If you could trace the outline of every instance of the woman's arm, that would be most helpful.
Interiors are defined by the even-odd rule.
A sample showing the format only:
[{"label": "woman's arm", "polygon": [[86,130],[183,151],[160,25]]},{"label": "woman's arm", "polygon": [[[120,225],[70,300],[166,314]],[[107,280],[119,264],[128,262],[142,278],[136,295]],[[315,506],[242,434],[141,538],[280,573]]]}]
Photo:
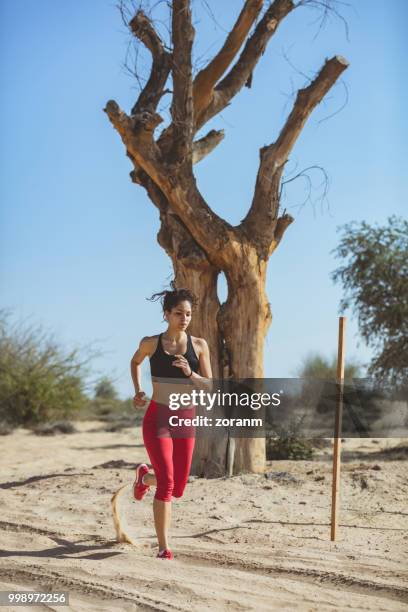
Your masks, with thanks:
[{"label": "woman's arm", "polygon": [[131,375],[135,390],[134,403],[135,407],[143,407],[147,401],[142,397],[145,395],[141,385],[141,364],[150,351],[150,343],[151,339],[149,337],[145,337],[141,340],[137,350],[131,360]]}]

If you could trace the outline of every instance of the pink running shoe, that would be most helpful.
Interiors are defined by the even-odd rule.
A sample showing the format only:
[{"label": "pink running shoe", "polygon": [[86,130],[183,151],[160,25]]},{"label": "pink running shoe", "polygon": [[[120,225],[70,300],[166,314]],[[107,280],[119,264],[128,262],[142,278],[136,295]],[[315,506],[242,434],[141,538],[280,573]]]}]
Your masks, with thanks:
[{"label": "pink running shoe", "polygon": [[166,550],[162,551],[157,554],[157,558],[163,559],[172,560],[174,557],[173,553],[168,549],[164,549]]},{"label": "pink running shoe", "polygon": [[137,466],[136,471],[135,480],[133,486],[133,495],[136,500],[141,500],[150,488],[150,486],[143,484],[143,476],[150,471],[147,465],[142,463]]}]

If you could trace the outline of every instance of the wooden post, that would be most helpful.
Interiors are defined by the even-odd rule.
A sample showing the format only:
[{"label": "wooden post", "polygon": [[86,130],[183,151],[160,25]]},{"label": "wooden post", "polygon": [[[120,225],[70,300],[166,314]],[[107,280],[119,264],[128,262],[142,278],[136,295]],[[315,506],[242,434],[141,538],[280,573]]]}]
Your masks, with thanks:
[{"label": "wooden post", "polygon": [[342,414],[343,404],[344,368],[345,334],[345,324],[346,318],[342,316],[339,319],[338,345],[337,368],[337,394],[335,420],[334,435],[333,462],[332,487],[331,527],[331,541],[335,541],[336,537],[338,519],[337,504],[340,488],[341,445]]}]

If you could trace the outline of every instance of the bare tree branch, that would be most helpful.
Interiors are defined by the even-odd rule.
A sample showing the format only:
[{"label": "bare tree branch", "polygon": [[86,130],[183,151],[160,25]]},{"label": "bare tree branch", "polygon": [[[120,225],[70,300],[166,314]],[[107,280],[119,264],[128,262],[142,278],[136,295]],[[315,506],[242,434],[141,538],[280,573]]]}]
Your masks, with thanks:
[{"label": "bare tree branch", "polygon": [[335,116],[341,112],[346,106],[349,98],[347,85],[341,78],[339,82],[343,87],[345,92],[345,100],[344,102],[339,109],[327,116],[320,120],[319,120],[318,124],[320,124]]},{"label": "bare tree branch", "polygon": [[[211,95],[208,99],[208,106],[203,108],[198,115],[195,110],[194,124],[195,132],[211,118],[223,110],[244,85],[250,86],[254,68],[264,51],[268,42],[285,16],[294,8],[293,0],[274,0],[273,4],[269,7],[256,27],[252,36],[248,39],[238,60],[234,66],[222,81],[212,90]],[[178,128],[172,124],[161,133],[158,143],[164,155],[168,154],[174,140],[173,131]]]},{"label": "bare tree branch", "polygon": [[150,132],[134,128],[134,120],[121,110],[115,101],[110,100],[104,109],[113,125],[120,135],[125,146],[128,154],[137,167],[144,171],[161,191],[167,199],[172,209],[180,218],[198,244],[205,250],[212,264],[220,269],[228,264],[232,259],[236,248],[238,235],[235,229],[211,210],[198,190],[193,177],[186,181],[181,180],[179,173],[169,172],[169,167],[164,164],[159,149],[154,141]]},{"label": "bare tree branch", "polygon": [[279,245],[284,233],[289,226],[295,219],[290,215],[285,213],[285,210],[281,217],[278,218],[275,229],[274,236],[274,240],[276,243],[275,249]]},{"label": "bare tree branch", "polygon": [[171,66],[171,55],[165,51],[162,41],[156,32],[151,22],[143,11],[139,10],[129,23],[129,27],[134,35],[147,47],[151,53],[153,58],[150,76],[145,86],[142,90],[137,101],[132,109],[131,114],[142,121],[144,127],[153,130],[163,120],[156,111],[158,103],[164,92],[165,85],[168,78]]},{"label": "bare tree branch", "polygon": [[339,0],[300,0],[296,6],[296,7],[310,7],[318,10],[320,14],[316,20],[312,24],[319,22],[318,30],[313,38],[314,41],[326,24],[331,14],[338,18],[343,24],[347,41],[349,41],[349,30],[347,21],[340,13],[337,9],[337,5],[347,7],[351,7],[350,3]]},{"label": "bare tree branch", "polygon": [[144,127],[139,118],[130,117],[122,110],[114,100],[109,100],[104,110],[108,116],[110,121],[121,137],[124,144],[125,144],[128,156],[153,179],[160,173],[160,152],[156,144],[153,139],[153,135],[151,131],[142,127]]},{"label": "bare tree branch", "polygon": [[223,140],[225,134],[223,130],[215,131],[217,130],[211,130],[207,135],[193,143],[193,164],[197,163],[200,161],[215,149],[218,144]]},{"label": "bare tree branch", "polygon": [[139,10],[129,22],[129,26],[132,32],[150,51],[153,57],[160,56],[165,51],[163,43],[153,26],[152,23],[142,10]]},{"label": "bare tree branch", "polygon": [[308,87],[299,90],[297,96],[294,106],[279,136],[278,140],[269,147],[267,151],[267,157],[273,158],[273,162],[280,166],[286,163],[288,156],[306,121],[314,109],[320,102],[342,73],[349,65],[346,59],[340,56],[335,56],[329,60],[327,60],[317,76]]},{"label": "bare tree branch", "polygon": [[206,254],[192,237],[190,233],[181,220],[179,216],[174,214],[166,198],[162,192],[148,176],[142,170],[139,174],[139,182],[146,190],[150,199],[158,209],[160,214],[161,227],[157,236],[158,242],[171,258],[188,260],[188,265],[196,270],[206,268],[211,265]]},{"label": "bare tree branch", "polygon": [[[224,130],[211,130],[205,137],[193,142],[192,163],[195,164],[199,162],[212,152],[224,138]],[[141,170],[137,165],[135,160],[131,154],[127,151],[127,156],[130,158],[134,165],[134,169],[130,172],[130,176],[133,182],[145,186],[140,175]]]},{"label": "bare tree branch", "polygon": [[261,250],[268,252],[274,238],[280,201],[279,185],[283,170],[289,155],[307,119],[342,73],[348,67],[348,63],[342,56],[335,56],[326,62],[314,80],[306,87],[299,90],[293,108],[282,129],[276,142],[264,147],[260,151],[260,162],[252,205],[242,225],[248,235],[255,236],[261,246]]},{"label": "bare tree branch", "polygon": [[263,5],[263,0],[246,0],[242,10],[237,20],[232,29],[229,33],[221,49],[208,64],[206,67],[199,72],[194,81],[194,111],[197,118],[205,107],[206,108],[211,100],[213,89],[216,84],[230,65],[244,42],[252,25],[255,21],[261,10]]},{"label": "bare tree branch", "polygon": [[171,161],[177,161],[190,170],[192,157],[193,125],[192,64],[192,49],[194,37],[190,4],[190,0],[173,0],[172,25],[173,59],[172,73],[173,77],[173,97],[171,109],[172,120],[174,128]]},{"label": "bare tree branch", "polygon": [[225,108],[233,97],[240,91],[244,85],[251,82],[252,74],[269,41],[277,29],[282,20],[296,7],[292,0],[275,0],[273,2],[257,25],[254,32],[247,42],[237,62],[226,76],[215,88],[212,100],[208,107],[201,112],[196,118],[196,127],[197,129]]},{"label": "bare tree branch", "polygon": [[292,209],[296,209],[298,213],[308,202],[312,205],[313,210],[315,213],[315,203],[312,198],[312,194],[313,184],[310,175],[307,173],[312,170],[319,170],[323,175],[323,181],[316,187],[319,188],[323,186],[322,194],[315,201],[320,201],[321,207],[326,199],[327,201],[327,195],[329,187],[329,177],[326,170],[321,165],[313,165],[304,169],[290,178],[281,181],[281,186],[279,196],[280,205],[283,201],[285,196],[286,185],[302,177],[306,182],[308,189],[306,197],[300,204],[293,204],[288,208]]}]

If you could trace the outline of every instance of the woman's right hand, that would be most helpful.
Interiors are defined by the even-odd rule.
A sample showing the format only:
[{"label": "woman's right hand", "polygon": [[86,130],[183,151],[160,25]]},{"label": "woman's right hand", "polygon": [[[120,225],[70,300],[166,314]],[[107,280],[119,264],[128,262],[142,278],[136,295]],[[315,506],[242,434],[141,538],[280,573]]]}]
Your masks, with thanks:
[{"label": "woman's right hand", "polygon": [[143,408],[147,402],[147,398],[144,391],[141,390],[134,395],[133,400],[133,404],[135,408]]}]

